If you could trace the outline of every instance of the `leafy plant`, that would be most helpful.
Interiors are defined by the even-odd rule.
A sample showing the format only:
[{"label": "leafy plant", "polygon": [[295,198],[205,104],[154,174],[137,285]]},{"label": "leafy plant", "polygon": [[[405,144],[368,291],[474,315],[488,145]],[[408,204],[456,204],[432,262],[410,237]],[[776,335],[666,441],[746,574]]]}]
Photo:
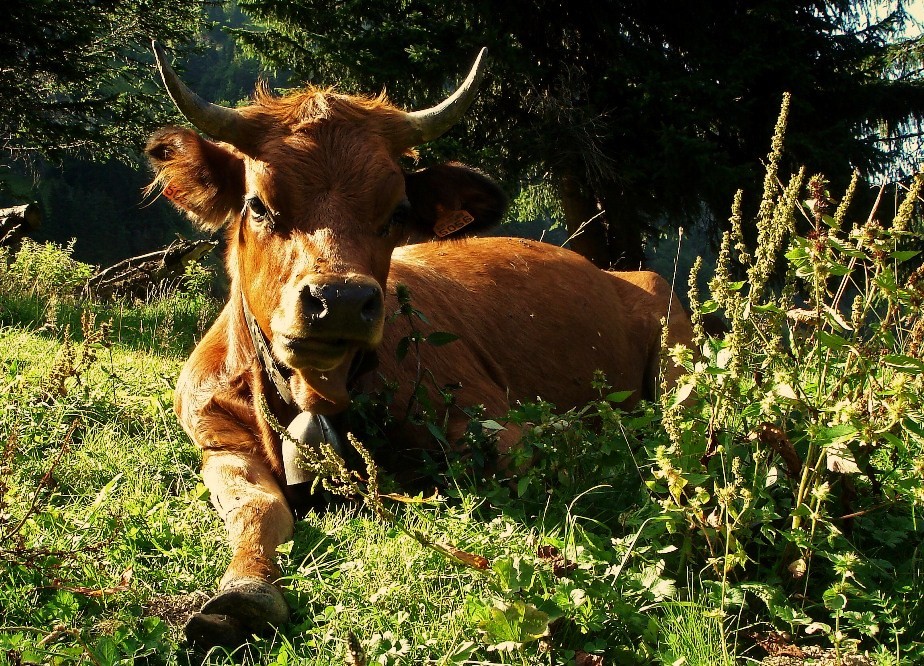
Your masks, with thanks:
[{"label": "leafy plant", "polygon": [[82,288],[93,272],[93,266],[72,259],[74,240],[66,247],[61,247],[51,243],[40,244],[26,237],[5,275],[12,279],[15,285],[24,291],[46,298],[72,294]]},{"label": "leafy plant", "polygon": [[[675,349],[673,356],[690,370],[676,396],[665,396],[663,422],[670,441],[653,449],[651,489],[661,504],[660,512],[673,518],[683,553],[679,565],[712,573],[714,598],[721,609],[747,608],[753,619],[767,612],[775,625],[803,638],[827,637],[838,651],[885,644],[898,653],[921,654],[922,644],[908,626],[889,620],[882,590],[908,580],[907,566],[894,552],[913,552],[923,533],[916,516],[924,500],[921,471],[924,458],[924,364],[921,345],[922,273],[911,218],[923,179],[913,180],[897,216],[887,229],[875,221],[876,210],[849,228],[845,224],[854,184],[836,210],[821,176],[809,178],[807,200],[799,201],[805,177],[801,170],[784,185],[776,178],[789,102],[786,98],[768,162],[764,196],[755,221],[758,232],[757,249],[752,255],[744,242],[740,192],[732,211],[731,228],[723,237],[716,275],[710,284],[711,298],[701,304],[694,273],[690,280],[698,354]],[[719,312],[729,321],[730,333],[718,339],[704,335],[701,317]],[[785,282],[773,283],[780,267],[785,267]],[[798,226],[809,226],[807,235],[796,234]]]}]

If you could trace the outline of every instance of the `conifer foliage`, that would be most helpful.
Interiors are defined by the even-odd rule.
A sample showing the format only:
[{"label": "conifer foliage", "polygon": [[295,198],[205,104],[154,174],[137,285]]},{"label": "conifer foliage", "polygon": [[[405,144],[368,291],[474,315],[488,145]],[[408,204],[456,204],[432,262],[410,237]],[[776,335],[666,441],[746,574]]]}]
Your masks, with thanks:
[{"label": "conifer foliage", "polygon": [[242,0],[241,5],[259,25],[236,36],[269,64],[316,83],[339,82],[341,90],[371,92],[386,88],[395,102],[418,107],[431,105],[462,74],[481,45],[490,47],[492,82],[466,120],[472,137],[459,143],[480,153],[465,155],[452,145],[451,157],[469,159],[500,175],[512,186],[544,178],[559,200],[570,231],[594,217],[572,245],[599,264],[638,267],[650,229],[666,220],[675,227],[701,216],[704,206],[714,220],[722,220],[736,188],[759,189],[763,152],[783,93],[792,93],[791,156],[794,163],[828,175],[839,188],[847,184],[854,167],[867,177],[889,164],[903,144],[895,136],[921,129],[913,124],[924,116],[924,93],[919,66],[920,41],[901,36],[909,18],[902,0],[884,3],[891,11],[879,16],[869,15],[871,4],[854,0],[670,2],[547,0],[466,1],[434,4],[428,0],[347,0],[333,4],[322,0]]},{"label": "conifer foliage", "polygon": [[0,24],[0,145],[15,156],[25,153],[38,153],[46,157],[67,154],[92,154],[97,157],[124,153],[143,144],[146,134],[166,117],[167,101],[153,80],[149,42],[153,37],[169,44],[190,42],[199,30],[203,20],[203,1],[182,0],[10,0],[4,3],[4,19]]}]

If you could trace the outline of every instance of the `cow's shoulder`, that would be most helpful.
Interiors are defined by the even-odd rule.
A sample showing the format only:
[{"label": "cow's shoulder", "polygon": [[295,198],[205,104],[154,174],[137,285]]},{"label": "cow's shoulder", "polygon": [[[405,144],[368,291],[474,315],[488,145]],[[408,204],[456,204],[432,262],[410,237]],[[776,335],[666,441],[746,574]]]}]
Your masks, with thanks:
[{"label": "cow's shoulder", "polygon": [[255,355],[246,331],[241,329],[243,322],[232,299],[225,307],[209,330],[193,351],[180,373],[174,395],[175,408],[182,426],[200,448],[237,448],[251,446],[258,427],[254,409],[253,386],[255,379],[253,371]]}]

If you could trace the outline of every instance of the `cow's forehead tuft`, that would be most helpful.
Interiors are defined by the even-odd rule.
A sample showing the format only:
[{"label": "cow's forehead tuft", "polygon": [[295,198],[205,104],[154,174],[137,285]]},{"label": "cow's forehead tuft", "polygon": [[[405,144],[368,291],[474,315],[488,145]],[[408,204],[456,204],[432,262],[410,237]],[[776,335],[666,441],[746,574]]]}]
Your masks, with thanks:
[{"label": "cow's forehead tuft", "polygon": [[310,87],[282,96],[277,96],[264,86],[257,90],[252,105],[246,109],[248,115],[260,116],[269,125],[285,126],[291,131],[301,130],[326,121],[335,121],[368,126],[377,131],[387,130],[390,125],[401,125],[405,123],[403,112],[389,103],[384,94],[373,97],[340,94],[331,88]]}]

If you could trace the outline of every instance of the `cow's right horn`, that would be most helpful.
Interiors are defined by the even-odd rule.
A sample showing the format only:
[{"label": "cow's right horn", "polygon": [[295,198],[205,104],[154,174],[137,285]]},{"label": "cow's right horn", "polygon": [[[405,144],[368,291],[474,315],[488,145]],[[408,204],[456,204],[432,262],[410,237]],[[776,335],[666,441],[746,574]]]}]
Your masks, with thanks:
[{"label": "cow's right horn", "polygon": [[152,40],[152,45],[163,82],[171,98],[180,112],[197,128],[217,140],[242,148],[248,134],[247,121],[237,110],[206,102],[182,82],[168,62],[165,52],[158,42]]},{"label": "cow's right horn", "polygon": [[466,79],[452,95],[437,106],[422,110],[407,113],[406,117],[412,128],[412,145],[420,145],[440,136],[457,123],[474,100],[487,69],[486,48],[482,48]]}]

